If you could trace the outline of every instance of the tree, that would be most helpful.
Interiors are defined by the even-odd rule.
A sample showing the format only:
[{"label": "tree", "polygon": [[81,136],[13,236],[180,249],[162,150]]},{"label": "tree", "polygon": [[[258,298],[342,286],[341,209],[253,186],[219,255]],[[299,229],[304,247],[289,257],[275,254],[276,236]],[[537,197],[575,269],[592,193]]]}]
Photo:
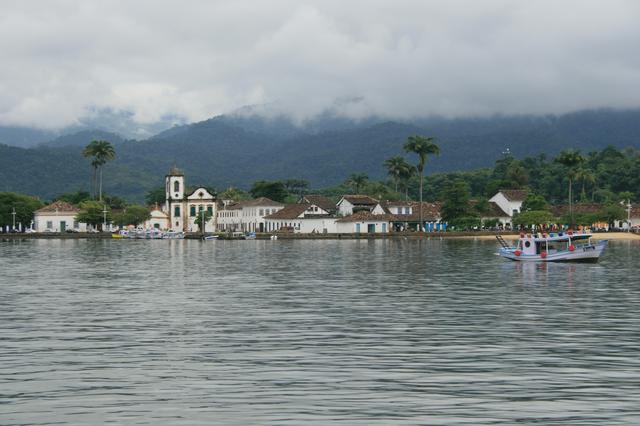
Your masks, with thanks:
[{"label": "tree", "polygon": [[575,178],[578,167],[584,163],[585,159],[578,150],[569,149],[563,151],[553,160],[567,168],[567,175],[569,182],[569,209],[572,227],[574,223],[573,208],[572,182]]},{"label": "tree", "polygon": [[91,164],[93,168],[93,186],[95,191],[95,179],[96,174],[99,174],[99,181],[98,200],[102,202],[102,183],[103,167],[107,162],[115,159],[115,150],[111,143],[103,140],[94,140],[83,149],[83,156],[92,158]]},{"label": "tree", "polygon": [[409,193],[409,188],[412,182],[412,179],[416,176],[417,172],[416,168],[412,166],[408,163],[406,163],[408,167],[402,170],[399,181],[400,185],[400,188],[404,191],[405,195],[405,200],[409,200],[408,191]]},{"label": "tree", "polygon": [[368,176],[364,173],[355,173],[350,175],[348,179],[345,183],[346,185],[351,187],[356,194],[358,194],[361,188],[366,184],[368,180]]},{"label": "tree", "polygon": [[137,226],[143,223],[151,217],[149,209],[147,207],[140,205],[128,205],[119,213],[113,215],[113,222],[121,226],[132,225]]},{"label": "tree", "polygon": [[509,183],[508,187],[516,189],[522,188],[527,184],[529,177],[526,169],[520,161],[514,160],[508,165],[506,172],[505,180]]},{"label": "tree", "polygon": [[309,182],[305,180],[301,179],[288,179],[283,182],[288,192],[297,196],[302,197],[306,192],[309,186]]},{"label": "tree", "polygon": [[[582,185],[580,201],[582,202],[586,202],[588,201],[586,193],[586,183],[595,184],[596,179],[594,173],[590,169],[581,167],[575,173],[575,179],[582,181]],[[592,200],[593,198],[593,191],[592,193]]]},{"label": "tree", "polygon": [[470,196],[467,184],[463,180],[459,179],[449,183],[442,195],[443,203],[441,213],[443,219],[448,222],[454,221],[459,218],[474,216],[473,215],[470,208]]},{"label": "tree", "polygon": [[427,159],[429,155],[440,155],[440,147],[432,141],[436,140],[432,137],[424,137],[419,135],[409,136],[404,146],[405,151],[414,153],[418,155],[419,159],[416,169],[419,176],[419,199],[421,208],[419,210],[420,228],[422,231],[423,223],[423,211],[422,207],[423,195],[423,173]]},{"label": "tree", "polygon": [[414,168],[406,161],[404,157],[400,156],[395,156],[385,160],[384,165],[387,169],[388,173],[395,185],[395,191],[398,192],[398,187],[402,178],[408,174],[408,171]]},{"label": "tree", "polygon": [[27,227],[33,219],[34,212],[44,206],[42,202],[35,197],[9,192],[0,192],[0,227],[13,226],[14,218],[13,212],[15,208],[15,218],[16,228],[20,223]]},{"label": "tree", "polygon": [[529,193],[523,203],[522,202],[521,211],[543,211],[548,210],[548,204],[544,197],[540,195],[532,193]]},{"label": "tree", "polygon": [[145,196],[145,203],[150,206],[154,205],[158,205],[162,204],[166,202],[166,189],[163,187],[158,187],[148,191]]},{"label": "tree", "polygon": [[283,202],[287,198],[288,192],[283,182],[279,181],[269,181],[261,180],[254,182],[253,187],[249,191],[253,198],[265,197],[270,199],[274,201]]},{"label": "tree", "polygon": [[75,205],[79,204],[84,201],[91,200],[91,195],[88,191],[79,191],[70,193],[66,193],[58,196],[53,201],[64,201]]},{"label": "tree", "polygon": [[[210,221],[212,217],[212,213],[207,210],[203,210],[199,211],[194,222],[198,227],[200,231],[204,234],[206,222],[207,223]],[[203,222],[204,220],[204,224],[203,226]]]},{"label": "tree", "polygon": [[[95,228],[101,228],[102,224],[111,222],[111,212],[108,206],[98,201],[84,201],[79,206],[81,210],[76,216],[76,220],[93,226]],[[105,209],[106,211],[106,217],[105,214]]]},{"label": "tree", "polygon": [[246,192],[234,187],[229,187],[219,195],[219,199],[224,200],[230,200],[237,201],[248,200],[251,196]]}]

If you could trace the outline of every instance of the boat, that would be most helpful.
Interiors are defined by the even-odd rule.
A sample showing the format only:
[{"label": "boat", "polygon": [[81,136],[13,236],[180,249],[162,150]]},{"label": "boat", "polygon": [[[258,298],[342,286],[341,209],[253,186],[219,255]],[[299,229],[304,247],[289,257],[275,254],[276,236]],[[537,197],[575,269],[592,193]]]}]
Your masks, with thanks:
[{"label": "boat", "polygon": [[163,236],[164,239],[184,239],[184,232],[171,230],[166,232],[165,232]]},{"label": "boat", "polygon": [[497,254],[507,259],[515,261],[552,262],[597,262],[607,245],[608,241],[604,240],[596,242],[592,241],[592,234],[588,232],[575,233],[571,231],[566,232],[529,234],[521,233],[515,247],[509,246],[500,235],[496,236],[502,247]]},{"label": "boat", "polygon": [[245,239],[256,239],[256,233],[254,232],[247,232],[245,235]]},{"label": "boat", "polygon": [[206,235],[208,236],[203,236],[202,240],[206,240],[204,241],[211,240],[216,240],[218,239],[218,235]]}]

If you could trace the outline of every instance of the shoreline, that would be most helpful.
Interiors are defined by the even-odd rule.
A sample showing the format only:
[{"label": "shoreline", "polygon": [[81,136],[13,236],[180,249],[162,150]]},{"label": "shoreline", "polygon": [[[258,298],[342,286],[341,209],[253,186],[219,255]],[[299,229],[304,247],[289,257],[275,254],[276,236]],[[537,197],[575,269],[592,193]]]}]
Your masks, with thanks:
[{"label": "shoreline", "polygon": [[[480,232],[435,232],[419,233],[413,232],[403,233],[397,232],[385,234],[304,234],[282,233],[260,233],[256,235],[256,240],[269,240],[272,235],[276,235],[278,239],[287,240],[329,240],[352,239],[453,239],[476,240],[495,240],[496,235],[500,235],[507,240],[516,240],[520,233],[509,232],[503,233],[478,231]],[[112,239],[111,233],[18,233],[14,234],[0,234],[0,241],[38,239]],[[627,241],[640,240],[640,234],[628,232],[598,232],[593,234],[593,240],[608,240]],[[185,239],[197,240],[201,239],[201,234],[186,234]],[[227,239],[224,234],[206,234],[210,235],[218,235],[220,240]]]}]

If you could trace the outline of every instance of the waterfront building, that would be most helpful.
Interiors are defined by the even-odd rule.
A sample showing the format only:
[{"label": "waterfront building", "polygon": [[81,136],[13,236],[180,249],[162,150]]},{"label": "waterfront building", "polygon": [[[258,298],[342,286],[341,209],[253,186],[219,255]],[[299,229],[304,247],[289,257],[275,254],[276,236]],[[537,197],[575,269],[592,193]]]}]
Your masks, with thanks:
[{"label": "waterfront building", "polygon": [[438,202],[433,203],[427,202],[406,201],[388,201],[381,204],[385,213],[393,216],[392,224],[395,231],[413,230],[418,231],[420,222],[420,208],[422,208],[422,220],[423,222],[422,229],[427,232],[442,231],[446,230],[447,224],[442,221],[441,214],[442,203]]},{"label": "waterfront building", "polygon": [[150,209],[150,218],[144,222],[143,227],[145,229],[155,229],[166,230],[170,229],[170,219],[169,214],[164,211],[156,205]]},{"label": "waterfront building", "polygon": [[384,210],[381,206],[379,201],[367,195],[345,195],[336,203],[337,216],[347,216],[359,211],[367,211],[374,214],[385,214]]},{"label": "waterfront building", "polygon": [[316,233],[320,234],[337,233],[336,217],[326,210],[316,204],[299,202],[299,203],[288,205],[276,212],[265,217],[265,222],[266,232],[283,231],[288,231],[298,233]]},{"label": "waterfront building", "polygon": [[87,224],[78,222],[76,217],[80,209],[67,202],[61,201],[57,201],[34,212],[34,229],[38,232],[65,232],[67,231],[82,232],[87,232]]},{"label": "waterfront building", "polygon": [[205,223],[205,232],[215,232],[217,212],[215,195],[210,193],[205,187],[199,187],[187,194],[185,184],[185,174],[174,166],[165,177],[166,200],[162,210],[169,218],[169,228],[175,231],[192,232],[201,232],[198,226],[195,222],[196,218],[204,211],[208,212],[212,217]]},{"label": "waterfront building", "polygon": [[222,203],[218,206],[217,217],[217,222],[218,230],[228,232],[240,231],[245,232],[266,232],[267,230],[265,217],[274,214],[285,207],[284,203],[277,202],[265,197],[261,197],[254,200],[238,202],[232,202],[228,200]]}]

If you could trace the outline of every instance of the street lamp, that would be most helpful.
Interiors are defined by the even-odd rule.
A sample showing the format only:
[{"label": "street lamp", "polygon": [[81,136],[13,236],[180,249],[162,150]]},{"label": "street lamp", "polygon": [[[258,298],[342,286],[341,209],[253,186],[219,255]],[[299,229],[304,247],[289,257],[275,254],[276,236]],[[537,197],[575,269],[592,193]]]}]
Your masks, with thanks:
[{"label": "street lamp", "polygon": [[102,211],[103,215],[103,227],[102,231],[105,232],[106,228],[106,217],[107,213],[106,204],[105,204]]}]

